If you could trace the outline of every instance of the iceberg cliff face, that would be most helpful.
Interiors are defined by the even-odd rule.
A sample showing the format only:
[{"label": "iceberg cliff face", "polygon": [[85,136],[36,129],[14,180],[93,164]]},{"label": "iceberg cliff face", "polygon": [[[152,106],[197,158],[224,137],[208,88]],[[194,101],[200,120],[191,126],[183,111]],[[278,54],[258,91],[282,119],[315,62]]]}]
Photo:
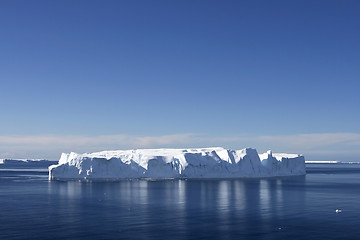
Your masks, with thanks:
[{"label": "iceberg cliff face", "polygon": [[206,148],[202,149],[145,149],[118,151],[106,151],[94,153],[79,154],[73,153],[67,154],[63,153],[57,165],[53,165],[49,167],[49,179],[112,179],[135,178],[229,178],[252,177],[263,177],[280,176],[301,175],[305,175],[305,160],[303,156],[292,154],[274,154],[270,151],[259,155],[255,149],[248,148],[240,150],[230,150],[222,148]]}]

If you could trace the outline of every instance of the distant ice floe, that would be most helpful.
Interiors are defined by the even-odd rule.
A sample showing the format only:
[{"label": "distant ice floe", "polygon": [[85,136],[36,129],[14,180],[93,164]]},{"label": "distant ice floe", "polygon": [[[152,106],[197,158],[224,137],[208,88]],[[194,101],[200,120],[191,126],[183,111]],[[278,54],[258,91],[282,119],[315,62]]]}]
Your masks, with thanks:
[{"label": "distant ice floe", "polygon": [[296,154],[273,153],[270,151],[259,155],[255,149],[249,148],[238,150],[225,149],[220,147],[214,148],[186,149],[147,149],[107,151],[92,153],[78,154],[73,152],[68,154],[63,153],[57,165],[53,165],[49,167],[49,179],[113,179],[136,178],[227,178],[260,177],[287,176],[300,175],[306,174],[304,156]]},{"label": "distant ice floe", "polygon": [[336,164],[341,163],[340,161],[305,161],[306,164]]},{"label": "distant ice floe", "polygon": [[0,159],[0,167],[1,169],[8,168],[6,169],[13,168],[47,168],[57,162],[53,161],[52,161],[41,159]]},{"label": "distant ice floe", "polygon": [[360,165],[360,162],[354,162],[338,161],[305,161],[306,164],[332,164],[347,165],[354,164],[356,165]]}]

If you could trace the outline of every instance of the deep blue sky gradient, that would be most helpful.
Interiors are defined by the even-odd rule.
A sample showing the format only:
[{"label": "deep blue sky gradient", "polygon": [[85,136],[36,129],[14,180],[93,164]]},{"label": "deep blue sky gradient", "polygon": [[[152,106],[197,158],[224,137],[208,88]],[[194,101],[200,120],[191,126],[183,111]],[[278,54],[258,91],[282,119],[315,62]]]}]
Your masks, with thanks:
[{"label": "deep blue sky gradient", "polygon": [[0,110],[0,135],[63,134],[94,135],[119,134],[150,135],[192,133],[225,136],[232,136],[241,134],[262,135],[343,132],[360,133],[360,1],[175,1],[18,1],[2,0],[0,4]]}]

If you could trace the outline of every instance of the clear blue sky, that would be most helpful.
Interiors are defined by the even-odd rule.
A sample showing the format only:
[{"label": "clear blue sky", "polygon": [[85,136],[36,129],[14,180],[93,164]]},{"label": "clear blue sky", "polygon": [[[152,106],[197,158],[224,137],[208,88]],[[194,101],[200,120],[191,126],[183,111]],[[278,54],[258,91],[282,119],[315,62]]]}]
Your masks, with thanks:
[{"label": "clear blue sky", "polygon": [[[12,137],[12,141],[16,142],[16,137],[65,136],[91,137],[117,135],[150,137],[189,134],[200,136],[228,138],[242,136],[252,137],[267,136],[291,136],[315,134],[345,134],[353,136],[351,146],[341,146],[341,151],[360,149],[360,1],[304,1],[125,1],[36,1],[2,0],[0,4],[0,138]],[[230,148],[237,144],[219,140],[210,143]],[[18,155],[0,148],[0,157]],[[186,144],[168,143],[163,146],[181,147]],[[100,143],[97,148],[112,148],[117,147]],[[290,148],[302,152],[303,148]],[[41,157],[41,152],[31,154]],[[194,147],[202,144],[197,142]],[[125,144],[118,147],[126,148]]]}]

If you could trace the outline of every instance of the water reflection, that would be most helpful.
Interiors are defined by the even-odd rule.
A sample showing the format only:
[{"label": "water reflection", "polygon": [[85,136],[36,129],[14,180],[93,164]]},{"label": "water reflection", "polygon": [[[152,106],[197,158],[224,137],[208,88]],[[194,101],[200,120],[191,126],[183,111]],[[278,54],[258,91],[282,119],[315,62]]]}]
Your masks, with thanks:
[{"label": "water reflection", "polygon": [[269,209],[271,200],[271,195],[270,190],[269,181],[265,180],[260,180],[260,189],[259,187],[260,202],[261,210],[265,212],[264,217],[267,217],[268,215],[268,214],[267,210]]},{"label": "water reflection", "polygon": [[[357,239],[360,234],[358,214],[360,210],[358,189],[360,188],[359,171],[333,174],[333,169],[323,171],[325,172],[309,174],[305,177],[298,177],[263,179],[216,180],[164,180],[160,181],[140,180],[127,180],[116,182],[83,182],[71,181],[67,182],[47,181],[47,174],[38,179],[36,172],[31,178],[24,177],[22,172],[0,172],[0,239],[60,239],[210,239],[308,239],[310,235],[312,239]],[[335,209],[343,209],[341,214],[335,213]]]},{"label": "water reflection", "polygon": [[48,183],[49,201],[56,202],[58,208],[52,211],[60,225],[73,224],[78,227],[73,229],[72,234],[83,234],[96,237],[99,232],[95,230],[100,223],[102,230],[102,238],[110,238],[116,234],[128,234],[134,231],[137,236],[146,236],[146,238],[160,238],[169,237],[173,239],[192,238],[229,238],[235,234],[240,236],[244,232],[270,231],[276,227],[276,221],[284,217],[284,208],[297,208],[305,207],[305,191],[293,191],[294,187],[304,186],[305,177],[286,178],[221,180],[127,180],[116,182],[79,182],[75,181],[63,182],[52,181]]}]

